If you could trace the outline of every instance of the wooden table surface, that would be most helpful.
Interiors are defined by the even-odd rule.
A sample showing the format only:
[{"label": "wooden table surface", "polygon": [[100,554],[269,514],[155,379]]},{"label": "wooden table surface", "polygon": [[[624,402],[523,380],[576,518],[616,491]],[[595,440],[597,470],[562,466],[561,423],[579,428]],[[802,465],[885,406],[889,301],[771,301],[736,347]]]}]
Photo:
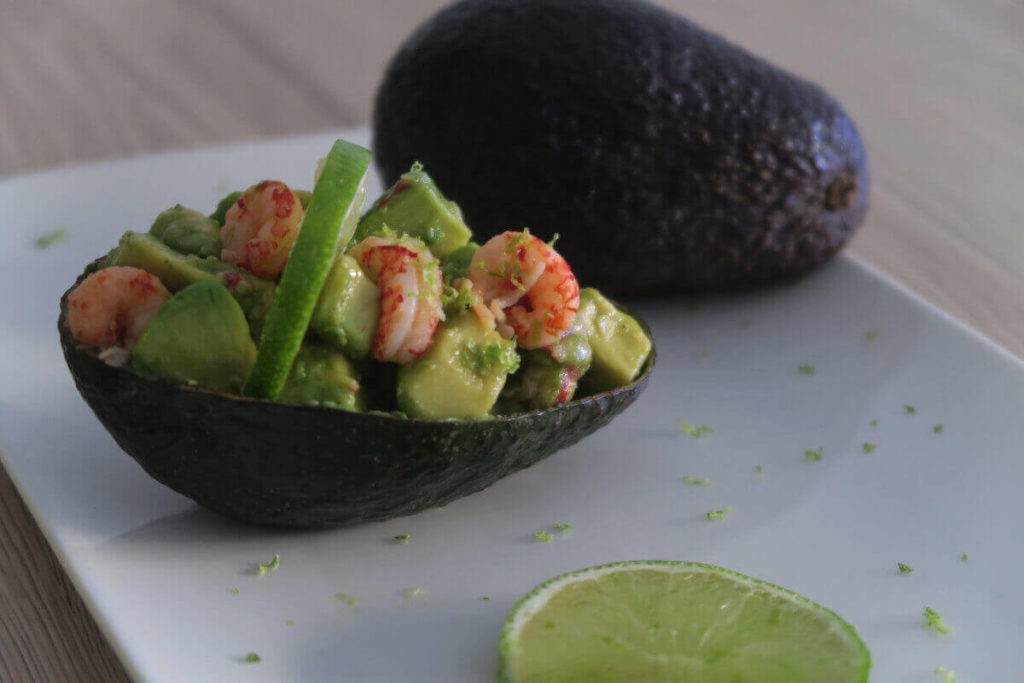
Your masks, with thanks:
[{"label": "wooden table surface", "polygon": [[[851,249],[1020,356],[1024,356],[1024,82],[1024,2],[1012,0],[660,0],[774,62],[825,86],[857,121],[867,145],[873,176],[872,208]],[[440,0],[314,0],[250,3],[239,0],[114,0],[25,2],[0,2],[0,176],[147,151],[251,140],[368,122],[375,88],[388,57],[412,28],[443,4]],[[114,681],[128,678],[4,473],[0,468],[0,681]]]}]

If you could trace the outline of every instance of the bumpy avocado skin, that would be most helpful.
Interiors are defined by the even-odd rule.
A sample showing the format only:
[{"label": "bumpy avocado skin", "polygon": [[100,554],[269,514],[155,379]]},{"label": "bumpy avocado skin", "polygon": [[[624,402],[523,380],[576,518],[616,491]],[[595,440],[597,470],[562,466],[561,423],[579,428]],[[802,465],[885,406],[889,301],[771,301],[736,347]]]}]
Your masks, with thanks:
[{"label": "bumpy avocado skin", "polygon": [[417,159],[461,206],[478,239],[524,224],[540,235],[561,234],[558,246],[581,281],[614,295],[741,287],[796,277],[827,261],[845,244],[864,217],[870,184],[864,150],[854,124],[835,100],[817,86],[774,67],[675,14],[637,0],[472,0],[451,4],[418,29],[391,60],[377,95],[374,114],[374,148],[385,182],[395,179]]},{"label": "bumpy avocado skin", "polygon": [[[443,504],[488,487],[502,477],[529,466],[593,433],[633,403],[646,386],[655,361],[653,352],[643,376],[626,387],[547,410],[515,417],[480,421],[425,421],[385,415],[351,413],[330,408],[281,404],[241,398],[144,379],[126,369],[108,366],[89,351],[77,348],[66,326],[68,291],[61,299],[58,327],[64,356],[80,393],[117,443],[155,479],[217,513],[249,523],[298,528],[344,526],[406,515]],[[78,280],[96,268],[94,264]]]}]

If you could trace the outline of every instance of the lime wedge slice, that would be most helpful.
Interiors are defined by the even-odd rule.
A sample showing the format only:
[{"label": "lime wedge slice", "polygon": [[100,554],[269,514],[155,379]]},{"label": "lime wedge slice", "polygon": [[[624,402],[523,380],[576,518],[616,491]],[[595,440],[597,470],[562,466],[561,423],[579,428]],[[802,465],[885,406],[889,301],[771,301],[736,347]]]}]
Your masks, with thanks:
[{"label": "lime wedge slice", "polygon": [[274,401],[281,392],[300,347],[321,290],[330,268],[338,244],[346,244],[354,233],[366,194],[366,185],[371,156],[369,150],[338,139],[329,152],[316,183],[299,232],[285,268],[273,302],[267,315],[254,368],[243,389],[245,395]]},{"label": "lime wedge slice", "polygon": [[499,680],[508,683],[595,683],[633,681],[724,683],[828,683],[867,682],[871,655],[853,628],[835,613],[785,589],[717,567],[694,563],[658,561],[633,561],[596,567],[565,574],[543,583],[519,601],[506,620],[500,639]]}]

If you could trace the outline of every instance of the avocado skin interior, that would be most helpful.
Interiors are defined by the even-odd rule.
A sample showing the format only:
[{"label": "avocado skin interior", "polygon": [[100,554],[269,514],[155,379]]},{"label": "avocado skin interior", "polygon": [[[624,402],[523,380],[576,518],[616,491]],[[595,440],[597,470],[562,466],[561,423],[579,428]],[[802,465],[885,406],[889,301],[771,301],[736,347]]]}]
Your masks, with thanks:
[{"label": "avocado skin interior", "polygon": [[867,161],[856,127],[837,102],[816,85],[781,70],[671,12],[638,0],[472,0],[452,3],[415,31],[390,61],[376,97],[373,126],[375,157],[386,183],[395,179],[415,160],[422,162],[445,193],[457,198],[479,241],[510,227],[527,225],[538,235],[561,234],[558,247],[581,281],[616,296],[737,288],[794,278],[829,260],[846,243],[865,215],[869,190]]},{"label": "avocado skin interior", "polygon": [[[514,417],[480,421],[430,421],[245,399],[144,378],[126,369],[109,366],[88,351],[77,348],[66,326],[68,289],[61,299],[58,326],[63,353],[79,392],[117,443],[156,480],[215,512],[248,523],[297,528],[335,527],[393,518],[438,506],[487,487],[502,477],[529,466],[593,433],[633,403],[646,386],[655,361],[654,350],[641,377],[625,387],[546,410]],[[78,282],[97,267],[92,263]]]}]

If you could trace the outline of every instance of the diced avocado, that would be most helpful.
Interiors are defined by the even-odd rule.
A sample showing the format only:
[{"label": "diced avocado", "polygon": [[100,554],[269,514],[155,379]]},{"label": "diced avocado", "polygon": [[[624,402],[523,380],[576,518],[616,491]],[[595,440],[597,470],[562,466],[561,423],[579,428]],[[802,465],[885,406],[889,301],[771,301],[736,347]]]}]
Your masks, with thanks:
[{"label": "diced avocado", "polygon": [[309,327],[322,339],[353,359],[360,359],[368,354],[377,326],[379,314],[380,290],[365,274],[353,257],[338,253],[324,284]]},{"label": "diced avocado", "polygon": [[433,419],[456,418],[482,418],[489,414],[496,401],[509,373],[515,371],[519,361],[512,342],[505,340],[494,330],[484,330],[473,312],[465,312],[439,324],[431,345],[423,356],[399,369],[397,387],[397,407],[410,417]]},{"label": "diced avocado", "polygon": [[548,348],[530,350],[523,353],[521,367],[508,381],[501,394],[496,412],[509,413],[545,409],[572,399],[576,391],[579,378],[589,369],[593,353],[587,338],[583,316],[577,313],[572,330]]},{"label": "diced avocado", "polygon": [[450,283],[456,279],[468,277],[468,273],[473,255],[479,249],[480,245],[474,242],[469,242],[451,252],[442,263],[441,268],[443,278],[445,283]]},{"label": "diced avocado", "polygon": [[118,248],[108,255],[106,265],[118,265],[138,267],[157,276],[171,292],[175,292],[197,282],[217,282],[223,285],[240,304],[255,333],[258,334],[275,293],[274,283],[212,257],[201,258],[195,255],[179,253],[151,235],[128,231],[121,238]]},{"label": "diced avocado", "polygon": [[391,187],[360,220],[353,241],[357,243],[369,236],[384,234],[387,229],[421,239],[436,257],[444,259],[470,240],[472,233],[465,223],[458,205],[444,197],[427,173],[417,164]]},{"label": "diced avocado", "polygon": [[359,379],[355,368],[350,360],[340,353],[325,347],[303,346],[296,357],[285,385],[278,399],[279,402],[330,407],[351,411],[362,412],[366,407],[364,396],[360,389]]},{"label": "diced avocado", "polygon": [[225,393],[238,393],[249,374],[255,361],[257,349],[250,335],[248,323],[239,305],[223,286],[214,282],[200,282],[184,288],[167,301],[146,327],[133,353],[131,361],[132,368],[144,375],[162,378],[176,384],[190,384]]},{"label": "diced avocado", "polygon": [[156,218],[149,231],[154,236],[173,249],[184,254],[192,254],[202,257],[219,257],[221,252],[220,225],[217,221],[179,204],[164,211]]},{"label": "diced avocado", "polygon": [[580,291],[580,306],[578,315],[582,318],[586,329],[588,341],[592,349],[592,365],[580,380],[580,388],[588,394],[599,393],[620,387],[632,381],[640,371],[650,352],[652,343],[638,322],[617,308],[594,288],[585,288]]},{"label": "diced avocado", "polygon": [[242,195],[243,191],[234,191],[227,195],[219,201],[215,211],[209,217],[220,225],[224,226],[226,214]]}]

